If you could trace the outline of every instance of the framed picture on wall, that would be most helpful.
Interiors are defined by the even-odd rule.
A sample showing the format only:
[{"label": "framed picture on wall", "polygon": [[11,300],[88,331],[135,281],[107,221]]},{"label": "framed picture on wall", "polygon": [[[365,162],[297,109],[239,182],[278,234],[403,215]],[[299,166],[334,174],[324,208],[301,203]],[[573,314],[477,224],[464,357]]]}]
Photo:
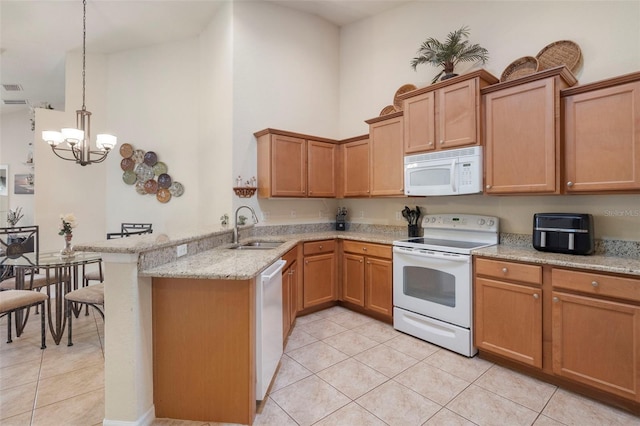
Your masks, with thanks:
[{"label": "framed picture on wall", "polygon": [[8,165],[0,165],[0,196],[6,196],[8,195],[8,191],[7,187],[8,183]]},{"label": "framed picture on wall", "polygon": [[15,174],[14,177],[14,194],[34,194],[33,174]]}]

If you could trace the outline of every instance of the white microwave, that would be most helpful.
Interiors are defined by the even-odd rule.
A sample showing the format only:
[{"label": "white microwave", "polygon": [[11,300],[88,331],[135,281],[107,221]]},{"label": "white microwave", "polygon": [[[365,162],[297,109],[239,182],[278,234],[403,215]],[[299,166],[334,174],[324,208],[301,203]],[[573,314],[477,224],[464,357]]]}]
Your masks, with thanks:
[{"label": "white microwave", "polygon": [[474,146],[473,147],[461,148],[408,156],[404,156],[404,173],[405,195],[412,196],[437,196],[471,194],[482,192],[483,171],[482,146]]}]

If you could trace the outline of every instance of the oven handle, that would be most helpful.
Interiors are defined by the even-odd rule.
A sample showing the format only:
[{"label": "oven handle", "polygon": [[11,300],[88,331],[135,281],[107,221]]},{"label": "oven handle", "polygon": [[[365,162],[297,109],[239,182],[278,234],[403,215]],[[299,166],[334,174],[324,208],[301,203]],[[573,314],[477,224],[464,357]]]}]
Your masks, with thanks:
[{"label": "oven handle", "polygon": [[454,253],[438,252],[427,250],[416,249],[400,247],[394,247],[392,252],[402,255],[426,258],[433,258],[464,263],[469,263],[471,256],[469,255],[456,254]]}]

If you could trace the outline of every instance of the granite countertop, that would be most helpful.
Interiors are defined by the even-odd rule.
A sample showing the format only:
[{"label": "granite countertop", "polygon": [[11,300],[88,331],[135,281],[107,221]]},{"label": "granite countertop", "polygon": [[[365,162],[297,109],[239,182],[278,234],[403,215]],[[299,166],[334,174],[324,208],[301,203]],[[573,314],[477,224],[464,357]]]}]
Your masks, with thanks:
[{"label": "granite countertop", "polygon": [[538,251],[531,247],[525,247],[504,245],[500,245],[474,250],[473,255],[506,260],[510,260],[538,264],[543,264],[571,268],[576,268],[596,271],[614,273],[635,275],[640,276],[640,259],[622,257],[598,255],[574,255],[544,252]]},{"label": "granite countertop", "polygon": [[300,242],[328,239],[344,239],[383,244],[390,244],[400,237],[389,234],[379,234],[337,231],[328,231],[299,234],[277,235],[258,237],[253,237],[241,240],[241,243],[253,241],[285,241],[282,245],[274,249],[262,250],[230,250],[229,247],[233,244],[227,244],[190,256],[186,256],[165,264],[140,271],[139,276],[200,279],[220,279],[241,280],[252,279],[274,262],[279,259],[288,251]]}]

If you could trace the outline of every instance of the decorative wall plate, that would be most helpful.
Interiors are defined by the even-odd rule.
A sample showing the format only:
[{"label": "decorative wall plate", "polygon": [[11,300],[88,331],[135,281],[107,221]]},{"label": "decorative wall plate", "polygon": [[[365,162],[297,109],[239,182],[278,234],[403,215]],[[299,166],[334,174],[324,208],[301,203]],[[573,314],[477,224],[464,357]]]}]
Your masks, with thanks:
[{"label": "decorative wall plate", "polygon": [[156,197],[159,202],[164,203],[168,202],[171,198],[171,194],[169,190],[165,188],[159,188],[156,194]]},{"label": "decorative wall plate", "polygon": [[134,151],[132,145],[125,143],[124,145],[123,143],[119,149],[120,155],[124,158],[130,158],[132,155]]},{"label": "decorative wall plate", "polygon": [[158,186],[158,182],[153,179],[148,179],[144,184],[144,188],[147,194],[154,194],[157,192]]},{"label": "decorative wall plate", "polygon": [[167,173],[168,169],[167,165],[163,162],[159,161],[154,165],[153,166],[153,170],[155,175],[158,176],[164,173]]},{"label": "decorative wall plate", "polygon": [[137,176],[133,171],[129,170],[128,170],[123,173],[122,180],[128,185],[132,185],[136,182],[137,178]]},{"label": "decorative wall plate", "polygon": [[150,166],[154,166],[157,162],[157,157],[156,153],[152,151],[149,151],[144,154],[144,163]]},{"label": "decorative wall plate", "polygon": [[150,179],[153,179],[154,175],[153,169],[148,165],[144,163],[141,163],[136,166],[134,170],[138,178],[138,180],[144,182]]},{"label": "decorative wall plate", "polygon": [[180,197],[184,192],[184,188],[182,184],[180,182],[174,181],[169,188],[169,190],[172,196],[176,197]]},{"label": "decorative wall plate", "polygon": [[134,160],[133,160],[130,158],[123,158],[121,161],[120,165],[122,170],[125,171],[133,171],[135,164]]},{"label": "decorative wall plate", "polygon": [[160,188],[168,188],[171,186],[172,182],[171,176],[168,174],[164,173],[158,176],[158,184]]},{"label": "decorative wall plate", "polygon": [[145,153],[143,150],[139,150],[139,149],[134,151],[131,158],[137,163],[141,163],[144,161],[144,157]]}]

